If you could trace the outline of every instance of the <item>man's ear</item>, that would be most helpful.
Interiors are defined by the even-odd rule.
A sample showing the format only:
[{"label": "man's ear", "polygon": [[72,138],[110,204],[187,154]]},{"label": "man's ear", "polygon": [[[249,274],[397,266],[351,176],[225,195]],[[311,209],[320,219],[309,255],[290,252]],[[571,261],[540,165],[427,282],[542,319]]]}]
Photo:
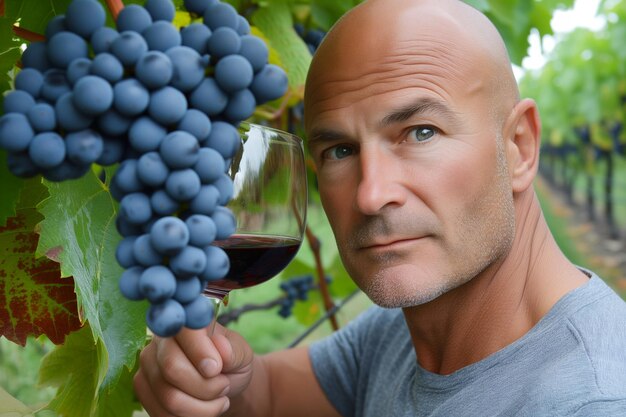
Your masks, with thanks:
[{"label": "man's ear", "polygon": [[524,99],[517,103],[511,112],[504,128],[504,140],[506,153],[508,161],[510,177],[513,192],[518,193],[528,189],[532,184],[537,173],[539,161],[539,153],[541,137],[541,123],[536,103],[530,99]]}]

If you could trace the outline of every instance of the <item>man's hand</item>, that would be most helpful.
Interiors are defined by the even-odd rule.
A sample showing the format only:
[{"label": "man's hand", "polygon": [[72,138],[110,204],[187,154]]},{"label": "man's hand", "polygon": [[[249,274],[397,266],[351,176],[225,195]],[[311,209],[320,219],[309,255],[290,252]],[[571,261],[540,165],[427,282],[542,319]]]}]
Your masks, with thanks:
[{"label": "man's hand", "polygon": [[155,337],[140,355],[140,368],[134,379],[134,386],[137,395],[151,417],[195,416],[204,417],[219,416],[229,408],[230,402],[229,398],[239,395],[250,383],[252,372],[253,352],[245,340],[238,334],[216,325],[214,335],[209,339],[207,329],[197,330],[184,329],[172,338]]}]

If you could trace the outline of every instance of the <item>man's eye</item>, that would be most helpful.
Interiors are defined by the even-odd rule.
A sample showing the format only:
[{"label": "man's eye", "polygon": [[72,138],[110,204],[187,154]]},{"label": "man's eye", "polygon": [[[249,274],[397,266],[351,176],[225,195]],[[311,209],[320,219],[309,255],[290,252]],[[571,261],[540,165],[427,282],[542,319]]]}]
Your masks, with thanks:
[{"label": "man's eye", "polygon": [[353,150],[350,146],[344,145],[338,145],[333,147],[326,150],[323,155],[325,159],[338,160],[342,159],[349,156],[353,154]]},{"label": "man's eye", "polygon": [[436,132],[435,128],[427,126],[419,126],[413,129],[408,133],[411,139],[417,142],[427,142],[431,140],[435,136]]}]

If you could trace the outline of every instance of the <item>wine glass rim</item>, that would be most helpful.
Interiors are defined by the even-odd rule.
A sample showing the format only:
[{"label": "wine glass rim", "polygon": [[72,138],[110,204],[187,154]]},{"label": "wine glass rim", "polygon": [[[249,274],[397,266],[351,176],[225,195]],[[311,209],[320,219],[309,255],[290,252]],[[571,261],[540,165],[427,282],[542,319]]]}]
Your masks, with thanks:
[{"label": "wine glass rim", "polygon": [[298,144],[303,145],[303,139],[296,135],[292,133],[286,131],[256,123],[246,122],[242,122],[239,124],[243,127],[253,127],[265,130],[272,131],[280,135],[290,139],[298,143]]}]

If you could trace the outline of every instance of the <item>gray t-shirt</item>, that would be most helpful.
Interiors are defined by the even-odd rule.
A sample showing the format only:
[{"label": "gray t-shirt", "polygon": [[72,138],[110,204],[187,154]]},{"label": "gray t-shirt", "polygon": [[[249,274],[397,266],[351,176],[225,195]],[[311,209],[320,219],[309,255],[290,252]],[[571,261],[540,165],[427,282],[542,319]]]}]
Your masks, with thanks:
[{"label": "gray t-shirt", "polygon": [[398,309],[389,310],[373,307],[335,334],[310,346],[310,355],[316,376],[330,401],[342,416],[370,417],[425,416],[435,417],[546,416],[586,416],[601,417],[626,416],[626,303],[595,274],[589,283],[567,294],[525,335],[510,345],[480,361],[447,376],[431,373],[419,366],[402,312]]}]

